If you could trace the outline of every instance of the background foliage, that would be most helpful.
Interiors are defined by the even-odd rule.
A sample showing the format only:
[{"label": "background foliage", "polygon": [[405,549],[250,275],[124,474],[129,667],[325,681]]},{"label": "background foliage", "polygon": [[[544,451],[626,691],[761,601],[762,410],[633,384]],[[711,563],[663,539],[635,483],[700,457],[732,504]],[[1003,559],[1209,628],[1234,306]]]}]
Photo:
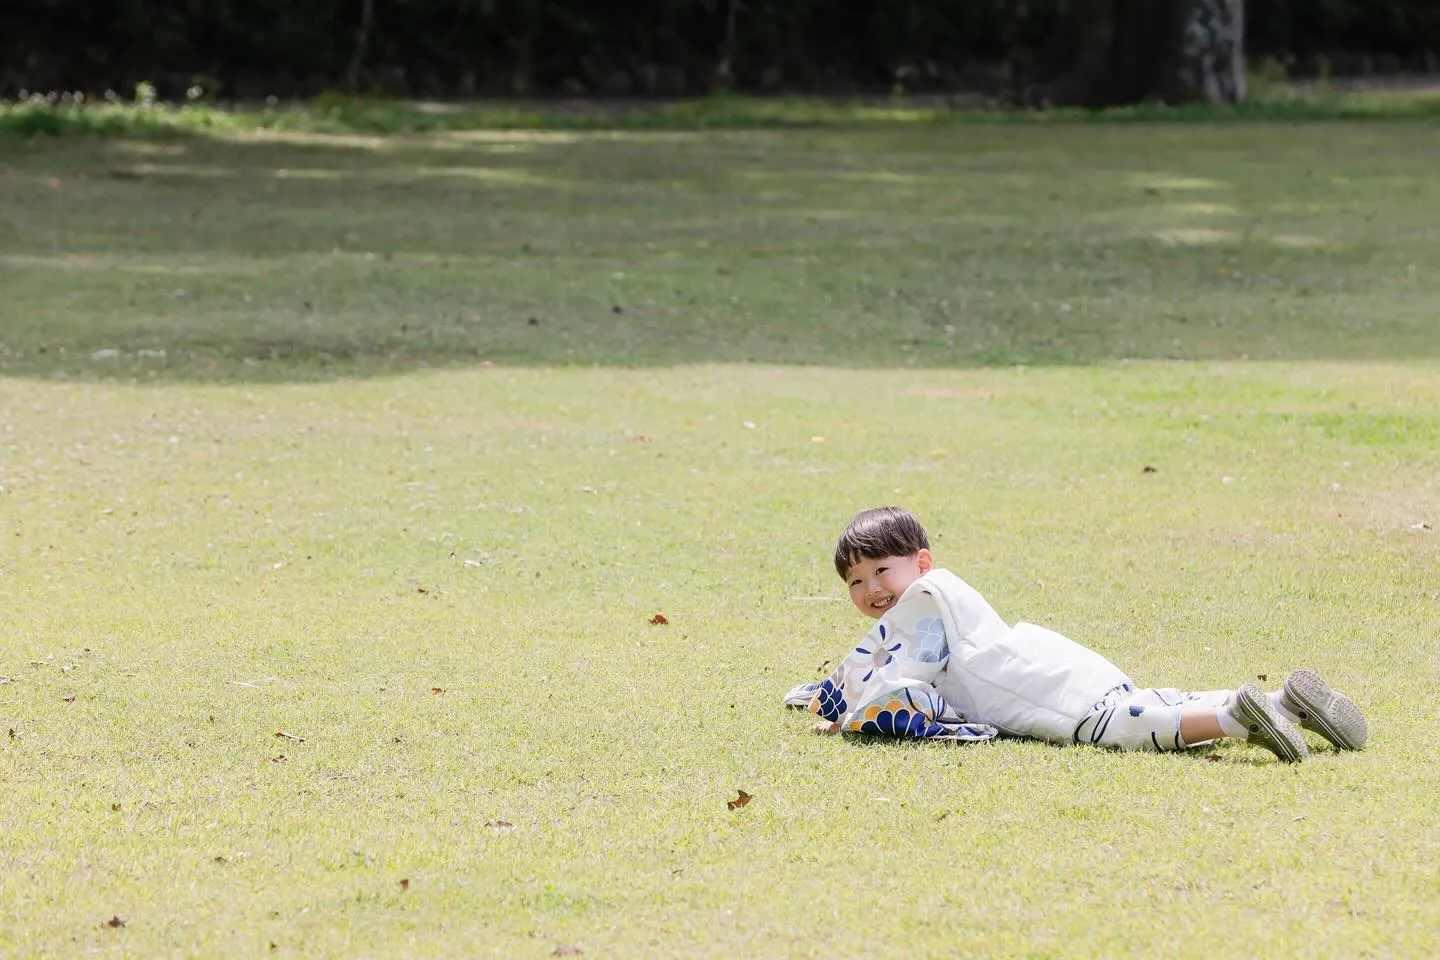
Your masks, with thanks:
[{"label": "background foliage", "polygon": [[[618,0],[602,5],[579,0],[184,0],[162,4],[140,0],[35,0],[0,12],[0,97],[53,89],[131,94],[138,82],[153,83],[162,99],[192,95],[237,99],[305,95],[352,86],[356,92],[411,96],[580,93],[680,95],[717,90],[888,91],[898,84],[911,91],[985,87],[1020,73],[1050,35],[1068,0],[769,0]],[[1430,0],[1249,0],[1246,39],[1252,58],[1287,61],[1306,72],[1358,72],[1432,65],[1440,44],[1440,6]]]}]

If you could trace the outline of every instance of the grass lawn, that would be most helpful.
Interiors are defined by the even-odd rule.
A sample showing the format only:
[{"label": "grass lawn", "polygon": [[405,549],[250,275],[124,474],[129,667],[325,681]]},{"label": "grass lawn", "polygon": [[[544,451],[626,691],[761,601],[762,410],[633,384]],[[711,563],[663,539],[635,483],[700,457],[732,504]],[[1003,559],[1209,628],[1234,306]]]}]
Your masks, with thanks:
[{"label": "grass lawn", "polygon": [[[1304,124],[929,125],[746,131],[451,131],[401,137],[237,130],[222,137],[0,139],[0,956],[730,957],[1423,957],[1440,950],[1440,764],[1435,753],[1440,644],[1440,125],[1399,121]],[[962,747],[818,737],[779,698],[844,653],[867,626],[845,601],[827,554],[850,513],[881,502],[909,505],[929,525],[938,559],[977,586],[1007,619],[1041,622],[1103,651],[1143,683],[1210,689],[1311,665],[1359,701],[1371,720],[1368,749],[1287,766],[1243,743],[1178,755],[1126,755],[1011,740]]]}]

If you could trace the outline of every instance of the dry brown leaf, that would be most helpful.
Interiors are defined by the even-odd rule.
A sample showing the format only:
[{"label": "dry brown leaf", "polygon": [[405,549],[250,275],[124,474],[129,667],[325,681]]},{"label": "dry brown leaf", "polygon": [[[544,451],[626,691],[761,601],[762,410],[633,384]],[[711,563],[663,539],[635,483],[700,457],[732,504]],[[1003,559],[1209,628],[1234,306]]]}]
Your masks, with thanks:
[{"label": "dry brown leaf", "polygon": [[64,702],[69,703],[73,703],[76,699],[76,695],[71,694],[63,698]]},{"label": "dry brown leaf", "polygon": [[666,616],[657,612],[648,622],[652,625],[667,625],[669,622]]},{"label": "dry brown leaf", "polygon": [[274,737],[286,739],[297,742],[305,742],[307,738],[300,736],[294,735],[284,731],[278,731],[274,733]]},{"label": "dry brown leaf", "polygon": [[1223,759],[1220,753],[1210,753],[1205,756],[1205,760],[1212,762],[1218,762]]},{"label": "dry brown leaf", "polygon": [[109,920],[103,921],[102,926],[107,926],[113,928],[118,928],[126,926],[127,921],[121,918],[117,915],[113,915]]},{"label": "dry brown leaf", "polygon": [[1258,674],[1256,679],[1262,682],[1266,682],[1268,679],[1268,674]]},{"label": "dry brown leaf", "polygon": [[283,754],[279,754],[268,758],[271,763],[283,763],[287,761],[287,756]]},{"label": "dry brown leaf", "polygon": [[739,788],[737,798],[726,803],[727,809],[732,810],[745,806],[752,800],[752,795]]},{"label": "dry brown leaf", "polygon": [[399,885],[403,891],[408,891],[410,884],[410,880],[407,878],[403,878],[398,881]]},{"label": "dry brown leaf", "polygon": [[432,687],[431,690],[432,694],[437,695],[443,695],[445,692],[445,688],[440,687]]},{"label": "dry brown leaf", "polygon": [[1158,472],[1157,468],[1153,466],[1149,465],[1145,465],[1142,470],[1142,473],[1149,474],[1153,474]]},{"label": "dry brown leaf", "polygon": [[228,862],[228,857],[222,855],[218,855],[212,858],[212,862],[219,864],[224,864]]},{"label": "dry brown leaf", "polygon": [[111,804],[111,808],[112,812],[119,812],[122,808],[122,803],[116,802]]},{"label": "dry brown leaf", "polygon": [[496,832],[508,832],[514,829],[513,823],[501,820],[497,821],[492,821],[485,824],[486,827]]},{"label": "dry brown leaf", "polygon": [[402,743],[402,739],[397,736],[392,737],[391,744],[398,744]]}]

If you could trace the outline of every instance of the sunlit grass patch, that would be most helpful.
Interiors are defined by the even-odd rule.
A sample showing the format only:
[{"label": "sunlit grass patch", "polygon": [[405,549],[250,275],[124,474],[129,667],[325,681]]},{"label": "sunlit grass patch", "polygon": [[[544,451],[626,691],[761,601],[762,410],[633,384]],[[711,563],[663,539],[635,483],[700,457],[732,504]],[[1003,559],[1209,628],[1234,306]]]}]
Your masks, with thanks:
[{"label": "sunlit grass patch", "polygon": [[1237,231],[1230,231],[1200,227],[1188,227],[1156,230],[1154,236],[1164,244],[1173,245],[1190,246],[1221,243],[1239,239],[1240,235]]}]

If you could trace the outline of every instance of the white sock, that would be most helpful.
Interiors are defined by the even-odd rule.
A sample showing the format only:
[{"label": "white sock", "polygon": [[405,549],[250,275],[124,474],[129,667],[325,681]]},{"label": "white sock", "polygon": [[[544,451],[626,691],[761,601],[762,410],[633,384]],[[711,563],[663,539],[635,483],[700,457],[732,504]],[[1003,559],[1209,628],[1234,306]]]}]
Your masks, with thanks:
[{"label": "white sock", "polygon": [[1286,708],[1283,702],[1283,691],[1274,691],[1269,694],[1272,703],[1277,711],[1293,724],[1298,724],[1301,718],[1298,715]]},{"label": "white sock", "polygon": [[1245,738],[1249,736],[1249,729],[1246,724],[1232,715],[1228,705],[1217,710],[1217,719],[1220,727],[1225,736],[1232,737]]}]

